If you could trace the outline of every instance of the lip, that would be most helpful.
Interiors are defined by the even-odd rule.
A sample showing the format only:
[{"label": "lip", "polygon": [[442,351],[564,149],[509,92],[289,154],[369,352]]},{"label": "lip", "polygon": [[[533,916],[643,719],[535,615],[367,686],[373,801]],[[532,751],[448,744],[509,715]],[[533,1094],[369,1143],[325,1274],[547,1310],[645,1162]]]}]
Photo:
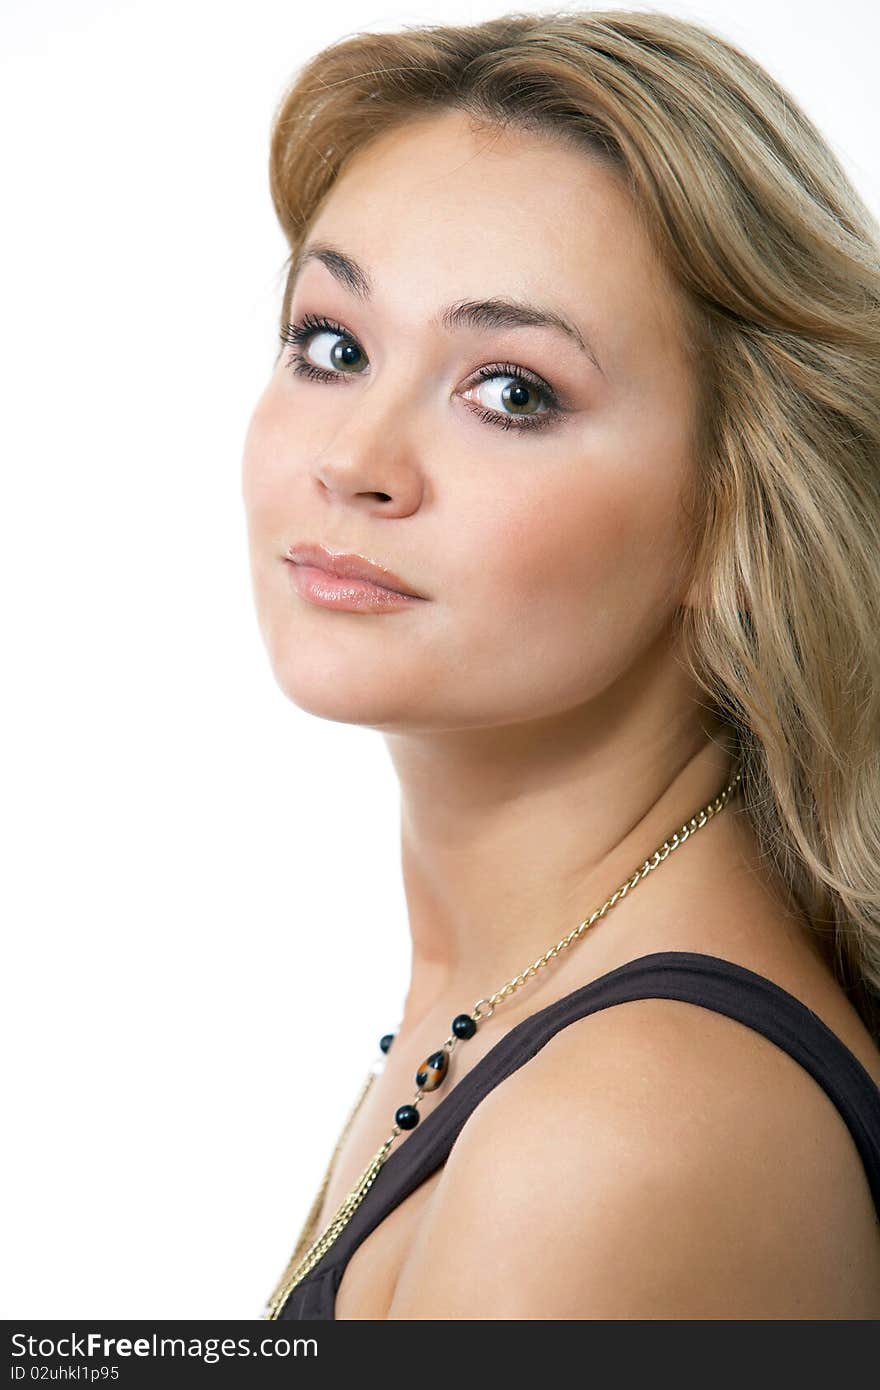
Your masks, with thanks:
[{"label": "lip", "polygon": [[326,606],[339,607],[355,610],[386,608],[410,604],[426,598],[390,569],[353,552],[334,552],[317,543],[302,542],[290,547],[285,558],[290,564],[291,583],[302,596]]}]

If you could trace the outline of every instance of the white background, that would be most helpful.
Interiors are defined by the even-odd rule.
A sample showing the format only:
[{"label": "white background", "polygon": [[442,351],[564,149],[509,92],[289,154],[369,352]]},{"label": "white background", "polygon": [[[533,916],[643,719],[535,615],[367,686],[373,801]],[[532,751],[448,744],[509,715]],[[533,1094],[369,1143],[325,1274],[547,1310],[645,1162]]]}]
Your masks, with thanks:
[{"label": "white background", "polygon": [[[313,52],[351,32],[421,23],[472,22],[526,6],[422,2],[405,8],[222,0],[5,0],[0,37],[0,127],[3,146],[0,569],[3,656],[2,897],[3,1318],[256,1318],[291,1250],[340,1128],[384,1033],[400,1017],[410,955],[399,863],[397,786],[381,735],[316,719],[291,705],[274,682],[253,616],[240,488],[241,447],[250,414],[272,368],[287,246],[274,219],[267,179],[269,121],[283,89]],[[761,60],[817,121],[870,206],[880,206],[876,99],[877,9],[866,0],[821,3],[742,0],[658,7],[712,25]]]}]

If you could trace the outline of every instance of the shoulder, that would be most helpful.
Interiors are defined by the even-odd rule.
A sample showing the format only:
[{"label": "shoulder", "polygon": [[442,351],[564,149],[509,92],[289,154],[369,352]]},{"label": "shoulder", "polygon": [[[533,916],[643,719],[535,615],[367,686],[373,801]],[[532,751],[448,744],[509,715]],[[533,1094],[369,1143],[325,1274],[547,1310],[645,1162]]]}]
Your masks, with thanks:
[{"label": "shoulder", "polygon": [[[880,1282],[874,1208],[853,1140],[828,1096],[792,1057],[738,1021],[683,1001],[656,998],[609,1007],[567,1026],[485,1098],[469,1118],[453,1147],[398,1281],[388,1318],[602,1319],[859,1316],[857,1302],[880,1313],[878,1288],[855,1287],[850,1233],[856,1224],[865,1255]],[[853,1198],[853,1173],[863,1186]]]}]

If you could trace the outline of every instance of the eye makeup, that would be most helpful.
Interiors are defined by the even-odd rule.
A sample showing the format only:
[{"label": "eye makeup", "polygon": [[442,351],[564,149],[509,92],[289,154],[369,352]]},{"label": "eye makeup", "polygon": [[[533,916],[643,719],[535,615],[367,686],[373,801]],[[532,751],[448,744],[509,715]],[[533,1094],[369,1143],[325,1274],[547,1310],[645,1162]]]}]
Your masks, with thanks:
[{"label": "eye makeup", "polygon": [[[544,406],[542,410],[527,414],[508,413],[489,409],[463,397],[464,404],[485,423],[495,428],[521,430],[543,429],[553,425],[565,412],[553,388],[535,373],[510,362],[501,362],[481,367],[463,389],[471,390],[482,382],[502,379],[510,382],[512,392],[530,393]],[[346,344],[362,351],[354,335],[336,321],[323,315],[305,314],[301,319],[287,324],[280,334],[281,341],[295,348],[284,365],[296,375],[315,382],[330,384],[360,375],[362,368],[352,373],[318,366],[308,360],[304,351],[314,336],[321,334],[338,337]]]}]

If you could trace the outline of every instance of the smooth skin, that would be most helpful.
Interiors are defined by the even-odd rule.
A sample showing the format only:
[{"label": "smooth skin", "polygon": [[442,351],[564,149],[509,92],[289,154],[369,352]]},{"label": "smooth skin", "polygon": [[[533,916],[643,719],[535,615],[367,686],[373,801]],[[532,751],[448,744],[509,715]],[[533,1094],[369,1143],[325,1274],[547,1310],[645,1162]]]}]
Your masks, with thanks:
[{"label": "smooth skin", "polygon": [[[389,1131],[389,1115],[412,1091],[412,1068],[448,1034],[449,1019],[517,974],[605,901],[662,842],[723,789],[731,752],[678,658],[677,610],[692,601],[685,491],[695,459],[696,361],[679,292],[657,260],[614,171],[558,140],[477,126],[457,111],[412,120],[355,157],[332,189],[305,241],[317,251],[300,269],[288,317],[329,316],[346,334],[318,332],[297,350],[339,380],[319,382],[294,373],[284,344],[247,430],[242,475],[257,616],[276,680],[293,703],[319,717],[381,730],[400,781],[402,865],[412,943],[411,976],[399,1035],[334,1171],[324,1211],[332,1212]],[[337,1318],[496,1318],[877,1316],[880,1311],[880,1249],[864,1170],[840,1115],[811,1077],[780,1049],[731,1019],[679,1001],[645,1000],[603,1011],[568,1027],[474,1110],[444,1167],[382,1222],[350,1260],[337,1297]],[[732,802],[456,1050],[448,1083],[419,1104],[422,1118],[515,1022],[624,962],[656,950],[689,949],[721,955],[775,979],[821,1015],[880,1081],[880,1057]],[[315,606],[291,591],[284,553],[302,539],[360,553],[394,570],[427,598],[394,613],[351,613]],[[529,302],[573,322],[584,344],[549,326],[439,326],[447,305],[500,298]],[[553,391],[562,412],[544,428],[501,427],[480,418],[546,411],[535,376]],[[528,390],[512,397],[510,365],[525,370]]]}]

